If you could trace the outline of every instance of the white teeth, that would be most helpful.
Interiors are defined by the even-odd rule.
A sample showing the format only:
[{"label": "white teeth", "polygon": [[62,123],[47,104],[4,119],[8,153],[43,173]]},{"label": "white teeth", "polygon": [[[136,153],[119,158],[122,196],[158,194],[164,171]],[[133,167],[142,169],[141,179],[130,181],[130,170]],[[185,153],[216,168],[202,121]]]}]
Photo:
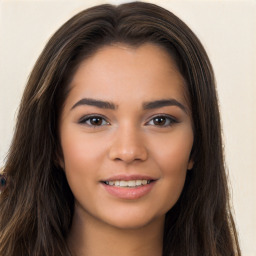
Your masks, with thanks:
[{"label": "white teeth", "polygon": [[120,182],[119,186],[124,187],[128,186],[128,182],[126,181],[120,181]]},{"label": "white teeth", "polygon": [[142,184],[145,185],[147,184],[147,180],[142,180]]},{"label": "white teeth", "polygon": [[142,184],[142,180],[137,180],[135,181],[136,185],[137,186],[143,185]]},{"label": "white teeth", "polygon": [[112,186],[127,187],[131,187],[142,186],[150,183],[150,180],[132,180],[126,181],[122,180],[119,180],[115,181],[106,181],[105,184]]},{"label": "white teeth", "polygon": [[135,185],[135,181],[134,180],[132,181],[128,181],[128,186],[130,187],[134,187]]}]

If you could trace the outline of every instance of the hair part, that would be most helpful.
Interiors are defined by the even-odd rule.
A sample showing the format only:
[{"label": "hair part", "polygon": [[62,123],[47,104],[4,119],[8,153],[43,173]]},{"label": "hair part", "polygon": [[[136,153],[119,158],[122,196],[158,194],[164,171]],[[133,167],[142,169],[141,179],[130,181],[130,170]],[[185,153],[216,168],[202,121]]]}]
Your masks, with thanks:
[{"label": "hair part", "polygon": [[115,6],[111,5],[100,5],[81,12],[65,23],[50,39],[36,63],[28,81],[20,106],[16,128],[4,171],[8,176],[8,185],[1,195],[0,202],[0,255],[44,255],[48,256],[57,255],[63,256],[71,255],[66,240],[72,221],[74,206],[74,198],[59,162],[62,157],[59,136],[59,117],[70,89],[69,85],[80,63],[104,46],[118,43],[122,43],[136,47],[146,43],[153,43],[164,48],[174,60],[185,81],[190,104],[194,129],[194,143],[191,156],[194,161],[194,168],[188,171],[184,189],[177,203],[166,215],[163,251],[163,256],[195,256],[199,255],[216,256],[241,255],[237,239],[236,231],[229,204],[229,197],[223,157],[220,119],[213,70],[205,50],[196,36],[180,19],[170,12],[153,4],[137,2]]}]

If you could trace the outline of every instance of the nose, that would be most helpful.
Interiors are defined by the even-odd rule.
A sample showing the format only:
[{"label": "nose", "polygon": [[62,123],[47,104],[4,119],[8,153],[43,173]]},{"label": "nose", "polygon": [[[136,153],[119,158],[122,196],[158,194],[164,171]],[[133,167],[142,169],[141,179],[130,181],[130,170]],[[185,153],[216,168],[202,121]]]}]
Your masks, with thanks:
[{"label": "nose", "polygon": [[123,128],[119,128],[118,131],[115,131],[115,135],[110,148],[109,153],[109,158],[112,160],[118,161],[122,161],[128,164],[133,162],[136,161],[144,161],[148,158],[148,154],[144,141],[140,132],[141,131],[137,131],[135,127],[134,128],[130,127],[125,127]]}]

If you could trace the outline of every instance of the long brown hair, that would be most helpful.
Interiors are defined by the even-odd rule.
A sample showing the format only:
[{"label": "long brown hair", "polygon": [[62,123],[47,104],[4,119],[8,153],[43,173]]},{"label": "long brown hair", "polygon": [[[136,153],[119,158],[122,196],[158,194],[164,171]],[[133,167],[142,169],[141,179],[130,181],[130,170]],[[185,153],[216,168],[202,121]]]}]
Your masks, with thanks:
[{"label": "long brown hair", "polygon": [[238,243],[236,231],[229,204],[229,196],[223,156],[220,119],[213,70],[203,46],[195,35],[182,21],[169,11],[153,4],[138,2],[134,2],[117,6],[101,5],[83,11],[66,22],[51,38],[37,61],[28,81],[20,106],[16,128],[4,171],[7,177],[7,185],[1,195],[0,204],[0,256],[18,256],[51,256],[55,255],[62,256],[71,255],[66,242],[72,220],[74,205],[74,198],[68,184],[64,173],[58,163],[58,158],[62,157],[58,134],[58,120],[64,102],[69,90],[69,83],[80,62],[104,45],[119,42],[136,46],[148,42],[162,46],[174,58],[185,81],[192,112],[194,132],[194,143],[191,155],[194,161],[194,168],[188,172],[183,191],[177,203],[166,215],[163,250],[163,256],[226,256],[241,255]]}]

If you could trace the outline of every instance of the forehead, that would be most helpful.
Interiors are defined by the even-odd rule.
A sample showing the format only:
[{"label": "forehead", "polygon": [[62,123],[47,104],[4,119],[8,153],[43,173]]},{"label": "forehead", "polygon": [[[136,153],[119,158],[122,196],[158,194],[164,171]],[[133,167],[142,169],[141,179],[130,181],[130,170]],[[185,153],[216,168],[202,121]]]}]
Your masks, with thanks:
[{"label": "forehead", "polygon": [[97,97],[103,99],[123,102],[128,99],[136,99],[154,100],[158,97],[163,98],[167,95],[175,97],[182,101],[186,101],[186,87],[185,82],[174,61],[164,48],[154,44],[146,43],[136,47],[120,43],[102,47],[98,51],[88,58],[81,62],[72,80],[71,85],[70,97],[76,98],[83,97]]}]

